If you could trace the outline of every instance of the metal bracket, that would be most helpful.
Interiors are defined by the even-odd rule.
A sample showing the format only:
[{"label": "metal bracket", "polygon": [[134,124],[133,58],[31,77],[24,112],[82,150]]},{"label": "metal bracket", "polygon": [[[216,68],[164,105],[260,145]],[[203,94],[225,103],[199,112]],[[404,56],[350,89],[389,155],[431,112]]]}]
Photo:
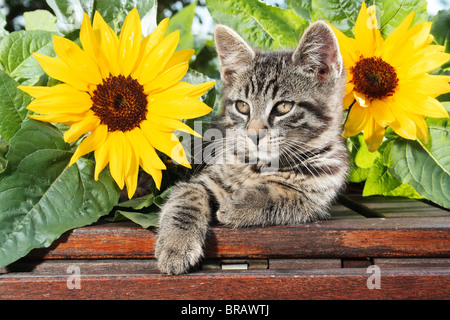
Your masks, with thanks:
[{"label": "metal bracket", "polygon": [[201,270],[245,270],[264,269],[268,269],[269,265],[268,263],[268,259],[217,259],[213,260],[205,260],[201,265]]}]

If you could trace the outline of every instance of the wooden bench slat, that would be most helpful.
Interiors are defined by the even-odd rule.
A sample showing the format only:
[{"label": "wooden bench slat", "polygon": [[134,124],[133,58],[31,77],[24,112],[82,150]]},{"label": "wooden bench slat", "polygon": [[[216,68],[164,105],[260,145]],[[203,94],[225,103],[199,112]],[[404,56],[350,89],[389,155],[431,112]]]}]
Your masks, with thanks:
[{"label": "wooden bench slat", "polygon": [[[294,226],[257,227],[237,229],[218,226],[212,228],[206,244],[206,258],[231,258],[240,257],[263,258],[303,258],[390,257],[441,257],[450,255],[450,217],[434,217],[432,218],[399,218],[381,219],[377,218],[357,219],[339,219]],[[29,258],[64,259],[154,258],[155,230],[144,229],[130,222],[100,224],[76,229],[65,234],[49,248],[34,250],[29,254]]]},{"label": "wooden bench slat", "polygon": [[368,289],[367,284],[370,273],[364,268],[348,268],[350,269],[302,270],[261,270],[238,272],[214,272],[204,271],[182,276],[168,276],[156,274],[96,275],[82,275],[79,282],[81,289],[69,289],[67,285],[69,279],[68,275],[46,275],[39,277],[33,277],[28,274],[13,274],[0,276],[0,299],[192,299],[197,300],[238,299],[345,299],[447,299],[450,295],[450,270],[446,268],[432,268],[425,270],[405,268],[382,270],[380,281],[381,289]]},{"label": "wooden bench slat", "polygon": [[364,197],[360,194],[348,194],[346,198],[367,208],[372,211],[377,212],[388,218],[415,217],[429,217],[450,216],[450,211],[436,206],[430,205],[422,201],[399,197],[388,197],[376,196]]}]

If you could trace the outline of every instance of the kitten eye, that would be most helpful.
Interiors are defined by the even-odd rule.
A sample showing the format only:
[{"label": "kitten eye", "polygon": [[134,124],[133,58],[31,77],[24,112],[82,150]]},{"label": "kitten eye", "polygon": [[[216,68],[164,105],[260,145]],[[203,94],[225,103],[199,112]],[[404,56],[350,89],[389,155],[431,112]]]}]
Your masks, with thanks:
[{"label": "kitten eye", "polygon": [[288,102],[285,101],[277,103],[274,110],[276,115],[283,115],[288,113],[293,108],[294,104],[292,102]]},{"label": "kitten eye", "polygon": [[241,101],[237,101],[236,104],[236,108],[238,111],[239,112],[245,115],[248,115],[250,112],[250,106],[245,102]]}]

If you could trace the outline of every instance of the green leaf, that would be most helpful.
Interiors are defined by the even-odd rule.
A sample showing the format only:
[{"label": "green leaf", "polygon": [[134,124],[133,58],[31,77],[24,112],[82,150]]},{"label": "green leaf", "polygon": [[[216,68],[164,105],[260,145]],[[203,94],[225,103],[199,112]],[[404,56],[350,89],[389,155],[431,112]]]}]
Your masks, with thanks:
[{"label": "green leaf", "polygon": [[359,134],[356,138],[357,138],[359,143],[359,147],[354,158],[355,159],[355,163],[358,167],[362,168],[366,168],[366,169],[371,167],[375,159],[379,157],[380,155],[378,151],[372,152],[369,151],[367,146],[365,142],[363,134]]},{"label": "green leaf", "polygon": [[431,30],[431,32],[435,38],[435,43],[445,46],[446,49],[445,52],[450,53],[450,10],[443,10],[438,12],[438,13],[433,19],[433,24]]},{"label": "green leaf", "polygon": [[167,34],[180,29],[180,41],[178,45],[177,50],[190,49],[194,48],[194,38],[191,32],[192,27],[192,23],[195,15],[196,1],[187,6],[182,10],[177,13],[171,18],[166,32]]},{"label": "green leaf", "polygon": [[155,197],[154,202],[155,205],[161,209],[163,205],[166,200],[172,189],[172,187],[169,187],[163,192],[159,195]]},{"label": "green leaf", "polygon": [[403,21],[412,11],[416,12],[411,26],[415,25],[419,23],[426,22],[428,18],[427,5],[427,0],[398,0],[394,1],[390,0],[385,0],[380,2],[377,1],[376,4],[381,11],[381,21],[380,26],[382,35],[386,37],[388,35],[403,22]]},{"label": "green leaf", "polygon": [[373,153],[369,151],[362,134],[348,138],[347,139],[347,147],[349,151],[350,155],[350,167],[348,181],[357,183],[362,182],[366,180],[373,162],[379,155],[378,151]]},{"label": "green leaf", "polygon": [[20,128],[22,123],[26,117],[28,113],[26,109],[31,100],[30,96],[21,90],[17,89],[18,83],[0,69],[0,102],[1,100],[0,109],[0,135],[4,140],[9,141]]},{"label": "green leaf", "polygon": [[[126,16],[133,8],[137,8],[141,19],[142,31],[145,36],[155,29],[156,25],[156,8],[157,10],[156,0],[133,0],[129,1],[117,0],[102,1],[86,0],[47,0],[48,5],[52,8],[57,18],[56,28],[61,33],[65,35],[71,35],[79,30],[83,19],[83,11],[92,19],[96,10],[98,11],[105,21],[118,32],[121,28],[124,20]],[[75,35],[71,37],[77,38]]]},{"label": "green leaf", "polygon": [[400,186],[401,182],[389,172],[389,168],[383,162],[382,158],[377,158],[374,162],[369,172],[364,188],[363,192],[363,196],[378,195],[385,195]]},{"label": "green leaf", "polygon": [[94,180],[94,165],[93,161],[82,158],[75,164],[68,168],[69,161],[73,153],[70,149],[70,145],[64,142],[61,132],[53,126],[32,120],[27,120],[10,142],[10,149],[7,155],[8,164],[7,168],[0,176],[0,245],[0,267],[7,265],[26,255],[30,250],[48,246],[63,233],[71,229],[91,224],[110,211],[117,202],[119,195],[119,191],[117,186],[106,169],[102,172],[98,181]]},{"label": "green leaf", "polygon": [[36,30],[40,30],[53,32],[57,32],[55,25],[56,18],[53,14],[46,10],[37,10],[33,11],[24,13],[25,25],[25,30],[27,31]]},{"label": "green leaf", "polygon": [[44,73],[44,71],[32,54],[35,52],[50,56],[54,56],[52,37],[54,33],[47,31],[41,31],[36,30],[32,31],[24,31],[14,32],[0,41],[0,62],[4,71],[17,81],[24,85],[30,85],[36,83]]},{"label": "green leaf", "polygon": [[[445,52],[450,53],[450,10],[441,10],[433,19],[433,24],[431,29],[431,33],[435,38],[436,43],[445,47]],[[442,66],[442,70],[450,68],[450,62],[448,62]]]},{"label": "green leaf", "polygon": [[[311,9],[312,20],[323,19],[331,23],[337,28],[343,32],[348,36],[354,36],[354,28],[363,0],[312,0],[312,11]],[[375,2],[377,9],[377,17],[379,21],[381,32],[384,37],[388,35],[413,11],[415,11],[415,16],[412,25],[426,21],[428,16],[427,9],[427,4],[426,0],[380,0]],[[366,1],[367,6],[373,5],[371,1]]]},{"label": "green leaf", "polygon": [[55,26],[58,32],[66,36],[69,35],[79,29],[80,29],[83,17],[83,12],[87,13],[90,18],[92,19],[94,12],[94,0],[47,0],[47,3],[53,11],[57,19]]},{"label": "green leaf", "polygon": [[114,221],[130,220],[144,228],[154,227],[158,227],[159,225],[159,219],[160,217],[158,213],[142,213],[130,211],[126,211],[118,210],[115,213]]},{"label": "green leaf", "polygon": [[227,25],[232,28],[237,32],[251,45],[263,49],[269,49],[292,48],[296,47],[302,34],[309,24],[308,21],[300,17],[293,11],[271,6],[257,0],[232,0],[228,1],[218,0],[207,0],[206,4],[215,22]]},{"label": "green leaf", "polygon": [[9,150],[9,144],[5,141],[0,138],[0,174],[5,170],[8,162],[6,159],[6,155]]},{"label": "green leaf", "polygon": [[399,138],[394,144],[389,155],[389,162],[390,172],[404,184],[409,184],[423,197],[436,203],[437,204],[446,208],[450,208],[450,193],[448,192],[450,183],[450,136],[449,119],[427,119],[429,130],[429,143],[425,146],[420,140],[412,141]]},{"label": "green leaf", "polygon": [[152,205],[155,197],[153,194],[149,194],[142,197],[132,199],[119,203],[118,206],[124,208],[131,208],[135,210],[140,210],[144,208],[148,207]]},{"label": "green leaf", "polygon": [[312,0],[287,0],[286,3],[288,9],[292,9],[298,15],[302,18],[306,20],[311,21],[311,4]]},{"label": "green leaf", "polygon": [[8,35],[9,34],[5,27],[7,23],[6,19],[2,12],[0,12],[0,39]]}]

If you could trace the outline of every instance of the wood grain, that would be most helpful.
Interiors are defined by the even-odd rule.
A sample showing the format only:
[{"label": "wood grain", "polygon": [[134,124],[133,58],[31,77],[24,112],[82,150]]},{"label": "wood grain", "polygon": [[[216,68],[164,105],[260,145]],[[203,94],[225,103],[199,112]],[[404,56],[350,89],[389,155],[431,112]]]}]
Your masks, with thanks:
[{"label": "wood grain", "polygon": [[162,299],[188,299],[197,300],[234,299],[259,300],[270,299],[274,300],[299,299],[447,299],[450,295],[450,278],[448,269],[434,269],[430,272],[407,269],[386,269],[381,273],[381,289],[368,289],[367,280],[370,275],[366,273],[366,269],[350,268],[352,269],[327,269],[326,273],[322,270],[279,270],[232,272],[199,272],[183,276],[174,276],[139,274],[131,275],[98,275],[82,276],[80,280],[80,289],[68,289],[67,285],[68,275],[59,275],[35,277],[25,274],[20,274],[4,278],[0,282],[0,299]]},{"label": "wood grain", "polygon": [[[396,218],[340,219],[295,226],[258,227],[238,229],[223,227],[213,227],[206,242],[206,258],[231,258],[240,257],[263,258],[349,258],[380,257],[450,257],[450,217],[434,217],[432,218]],[[65,234],[49,248],[32,251],[27,258],[64,259],[154,258],[154,247],[157,231],[144,229],[130,222],[102,224],[76,229]]]}]

